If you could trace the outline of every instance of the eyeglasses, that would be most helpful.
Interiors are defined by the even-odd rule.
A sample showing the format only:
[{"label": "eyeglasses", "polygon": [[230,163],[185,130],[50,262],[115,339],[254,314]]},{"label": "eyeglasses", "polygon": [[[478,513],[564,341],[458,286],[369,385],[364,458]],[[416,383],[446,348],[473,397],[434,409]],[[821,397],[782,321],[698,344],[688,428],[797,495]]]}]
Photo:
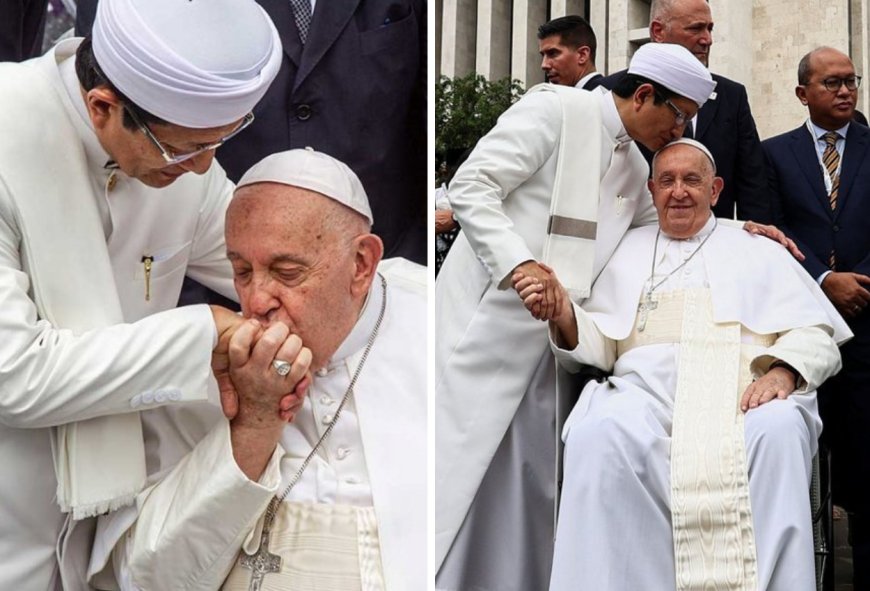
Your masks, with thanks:
[{"label": "eyeglasses", "polygon": [[675,116],[675,127],[681,127],[686,124],[689,118],[686,113],[679,109],[671,100],[658,95],[661,100],[674,112]]},{"label": "eyeglasses", "polygon": [[129,107],[125,104],[124,108],[136,124],[140,130],[152,143],[160,152],[167,165],[172,165],[180,163],[195,157],[205,152],[217,149],[226,142],[234,137],[252,123],[254,119],[253,113],[248,113],[237,127],[231,132],[216,142],[201,147],[191,152],[178,154],[163,145],[154,135],[151,131]]},{"label": "eyeglasses", "polygon": [[838,92],[844,84],[849,91],[855,91],[860,85],[862,77],[855,75],[845,78],[828,78],[820,82],[828,91],[834,93]]}]

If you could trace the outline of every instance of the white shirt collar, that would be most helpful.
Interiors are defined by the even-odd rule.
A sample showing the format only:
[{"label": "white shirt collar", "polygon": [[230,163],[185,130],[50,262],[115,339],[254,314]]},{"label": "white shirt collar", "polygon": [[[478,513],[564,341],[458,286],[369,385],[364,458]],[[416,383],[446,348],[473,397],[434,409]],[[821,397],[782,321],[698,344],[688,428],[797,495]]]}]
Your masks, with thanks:
[{"label": "white shirt collar", "polygon": [[601,95],[602,119],[605,129],[613,142],[621,144],[632,140],[624,126],[618,112],[616,105],[614,96],[611,91],[604,90],[603,87],[597,87],[602,89]]},{"label": "white shirt collar", "polygon": [[[816,141],[822,141],[822,138],[829,130],[824,129],[815,124],[811,119],[808,119],[809,126],[813,134]],[[839,139],[845,139],[850,123],[849,121],[845,125],[840,128],[835,130],[839,135]]]},{"label": "white shirt collar", "polygon": [[585,84],[590,80],[601,74],[597,71],[593,71],[583,76],[575,85],[575,88],[584,89]]}]

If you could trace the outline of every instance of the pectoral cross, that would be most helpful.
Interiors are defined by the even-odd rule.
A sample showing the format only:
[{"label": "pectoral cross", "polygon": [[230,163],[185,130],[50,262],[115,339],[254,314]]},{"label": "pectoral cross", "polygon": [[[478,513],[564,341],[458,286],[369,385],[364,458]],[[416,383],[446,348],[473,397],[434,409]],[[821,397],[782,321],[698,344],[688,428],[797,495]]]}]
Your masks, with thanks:
[{"label": "pectoral cross", "polygon": [[649,312],[656,309],[658,305],[658,302],[652,300],[650,293],[646,293],[638,306],[639,319],[638,324],[638,332],[644,332]]},{"label": "pectoral cross", "polygon": [[260,591],[265,574],[280,572],[282,557],[269,552],[269,544],[272,526],[279,502],[277,498],[273,498],[267,510],[262,532],[260,545],[256,554],[244,554],[239,561],[241,566],[252,570],[252,577],[248,591]]}]

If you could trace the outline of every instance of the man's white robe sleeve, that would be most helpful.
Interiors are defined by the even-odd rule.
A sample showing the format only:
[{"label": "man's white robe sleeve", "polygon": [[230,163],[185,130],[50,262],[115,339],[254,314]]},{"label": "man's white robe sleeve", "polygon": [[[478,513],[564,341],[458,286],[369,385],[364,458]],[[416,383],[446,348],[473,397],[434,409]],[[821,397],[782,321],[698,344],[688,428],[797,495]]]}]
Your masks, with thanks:
[{"label": "man's white robe sleeve", "polygon": [[754,377],[759,377],[767,372],[774,361],[781,360],[795,369],[800,375],[802,379],[794,393],[804,393],[814,391],[826,380],[837,373],[842,367],[841,357],[837,346],[830,334],[830,329],[814,326],[793,329],[779,335],[775,343],[762,354],[751,361],[750,369]]},{"label": "man's white robe sleeve", "polygon": [[570,350],[565,349],[560,346],[561,340],[554,327],[550,326],[550,345],[556,359],[560,366],[572,373],[579,372],[582,365],[590,365],[610,373],[616,361],[616,341],[605,336],[584,310],[576,304],[572,303],[577,326],[578,344],[574,349]]},{"label": "man's white robe sleeve", "polygon": [[531,178],[550,158],[559,145],[562,115],[559,98],[555,93],[539,92],[525,96],[502,115],[493,129],[480,140],[468,159],[458,171],[449,186],[449,198],[455,213],[472,248],[488,267],[491,275],[500,288],[508,287],[511,273],[516,266],[535,257],[505,211],[505,199],[522,197],[522,192],[513,193],[515,189]]},{"label": "man's white robe sleeve", "polygon": [[278,445],[259,482],[250,481],[236,465],[232,454],[229,423],[222,419],[209,434],[171,470],[137,497],[137,509],[116,512],[101,518],[89,571],[92,575],[98,573],[92,582],[99,587],[111,588],[111,575],[101,571],[107,567],[110,553],[118,588],[125,590],[177,589],[212,591],[220,587],[235,562],[238,552],[255,527],[281,482],[280,459],[285,451]]}]

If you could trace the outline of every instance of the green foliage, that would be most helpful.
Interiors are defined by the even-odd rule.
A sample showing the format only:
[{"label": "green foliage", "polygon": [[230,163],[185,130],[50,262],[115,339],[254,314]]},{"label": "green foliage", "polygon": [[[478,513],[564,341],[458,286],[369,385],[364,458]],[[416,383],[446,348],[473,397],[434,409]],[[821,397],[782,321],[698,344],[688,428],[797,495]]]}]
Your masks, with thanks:
[{"label": "green foliage", "polygon": [[524,91],[520,81],[507,78],[496,81],[489,81],[481,75],[473,73],[463,77],[452,79],[442,75],[436,86],[435,115],[435,142],[436,158],[439,162],[444,160],[448,152],[461,151],[472,146],[494,126],[499,116],[512,104],[517,101]]}]

